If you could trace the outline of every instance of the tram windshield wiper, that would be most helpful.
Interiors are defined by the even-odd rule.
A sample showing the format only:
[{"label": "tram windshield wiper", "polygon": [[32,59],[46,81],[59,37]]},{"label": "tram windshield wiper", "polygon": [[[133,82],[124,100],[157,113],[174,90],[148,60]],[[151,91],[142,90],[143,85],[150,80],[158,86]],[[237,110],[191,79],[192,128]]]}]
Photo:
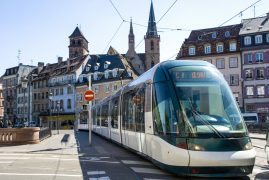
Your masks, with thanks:
[{"label": "tram windshield wiper", "polygon": [[[202,123],[212,130],[217,136],[221,138],[225,138],[225,135],[224,135],[216,129],[213,125],[200,115],[200,113],[195,110],[192,103],[190,99],[189,99],[191,110],[192,113],[195,120],[197,120]],[[194,116],[195,116],[199,118],[197,119],[195,118]]]}]

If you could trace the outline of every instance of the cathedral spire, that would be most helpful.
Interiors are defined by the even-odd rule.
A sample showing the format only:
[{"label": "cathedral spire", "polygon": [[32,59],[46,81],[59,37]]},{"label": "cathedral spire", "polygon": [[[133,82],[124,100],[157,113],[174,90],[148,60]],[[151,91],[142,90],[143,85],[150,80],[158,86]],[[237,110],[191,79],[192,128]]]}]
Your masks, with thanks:
[{"label": "cathedral spire", "polygon": [[129,36],[134,36],[133,32],[132,19],[131,17],[130,22],[130,27]]},{"label": "cathedral spire", "polygon": [[146,36],[158,36],[157,31],[156,23],[155,21],[155,17],[153,5],[153,3],[151,0],[151,4],[149,16],[148,27],[147,31]]}]

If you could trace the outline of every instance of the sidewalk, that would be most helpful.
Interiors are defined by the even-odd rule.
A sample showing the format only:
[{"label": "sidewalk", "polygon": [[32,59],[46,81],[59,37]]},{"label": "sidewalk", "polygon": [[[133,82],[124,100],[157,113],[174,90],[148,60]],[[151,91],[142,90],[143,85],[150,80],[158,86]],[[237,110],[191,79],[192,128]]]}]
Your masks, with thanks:
[{"label": "sidewalk", "polygon": [[[78,149],[77,144],[73,130],[60,130],[58,135],[58,131],[53,131],[52,136],[42,141],[38,144],[19,145],[15,146],[0,146],[0,153],[40,153],[44,154],[48,153],[49,154],[64,154],[77,155],[78,153]],[[69,134],[69,138],[68,142],[64,143],[61,142],[65,134]]]},{"label": "sidewalk", "polygon": [[266,134],[250,133],[249,134],[250,138],[255,139],[266,140]]}]

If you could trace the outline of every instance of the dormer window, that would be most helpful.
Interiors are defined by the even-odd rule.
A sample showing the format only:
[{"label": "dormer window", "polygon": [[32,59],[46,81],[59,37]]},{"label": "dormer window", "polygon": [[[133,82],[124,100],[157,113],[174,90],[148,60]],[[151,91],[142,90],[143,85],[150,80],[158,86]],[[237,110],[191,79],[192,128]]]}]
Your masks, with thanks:
[{"label": "dormer window", "polygon": [[95,72],[94,75],[94,80],[98,80],[98,72]]},{"label": "dormer window", "polygon": [[230,31],[226,31],[225,33],[225,37],[230,37]]},{"label": "dormer window", "polygon": [[104,76],[105,74],[105,79],[108,79],[109,75],[109,71],[107,70],[106,69]]},{"label": "dormer window", "polygon": [[106,61],[105,61],[104,65],[104,69],[107,69],[111,63],[112,62]]},{"label": "dormer window", "polygon": [[255,38],[255,44],[261,44],[262,42],[262,35],[256,35]]},{"label": "dormer window", "polygon": [[212,33],[212,37],[214,40],[217,36],[217,33],[215,32]]},{"label": "dormer window", "polygon": [[230,51],[236,51],[236,42],[234,41],[232,42],[230,42],[230,49],[229,47]]},{"label": "dormer window", "polygon": [[96,71],[99,69],[100,65],[100,63],[96,63],[95,67],[94,68],[95,72]]},{"label": "dormer window", "polygon": [[244,36],[244,45],[250,45],[251,43],[251,37],[250,36],[246,36],[245,38]]},{"label": "dormer window", "polygon": [[86,71],[89,72],[91,67],[92,66],[88,64],[86,67]]},{"label": "dormer window", "polygon": [[128,76],[131,77],[132,77],[132,71],[128,71]]},{"label": "dormer window", "polygon": [[112,73],[114,78],[117,77],[118,69],[113,69]]},{"label": "dormer window", "polygon": [[216,49],[217,53],[219,53],[223,52],[223,44],[222,43],[218,43]]}]

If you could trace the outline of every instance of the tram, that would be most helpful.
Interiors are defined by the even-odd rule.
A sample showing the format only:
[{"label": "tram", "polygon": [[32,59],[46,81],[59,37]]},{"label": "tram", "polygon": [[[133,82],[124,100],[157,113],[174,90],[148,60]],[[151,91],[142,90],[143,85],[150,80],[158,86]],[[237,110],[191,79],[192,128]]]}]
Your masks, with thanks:
[{"label": "tram", "polygon": [[211,64],[204,61],[178,60],[170,60],[159,63],[136,79],[128,84],[111,96],[103,100],[92,107],[92,130],[96,133],[125,147],[137,152],[137,153],[146,157],[159,167],[173,173],[180,175],[208,177],[230,177],[243,176],[252,173],[255,160],[256,153],[253,147],[245,124],[233,95],[226,81],[221,73]]}]

